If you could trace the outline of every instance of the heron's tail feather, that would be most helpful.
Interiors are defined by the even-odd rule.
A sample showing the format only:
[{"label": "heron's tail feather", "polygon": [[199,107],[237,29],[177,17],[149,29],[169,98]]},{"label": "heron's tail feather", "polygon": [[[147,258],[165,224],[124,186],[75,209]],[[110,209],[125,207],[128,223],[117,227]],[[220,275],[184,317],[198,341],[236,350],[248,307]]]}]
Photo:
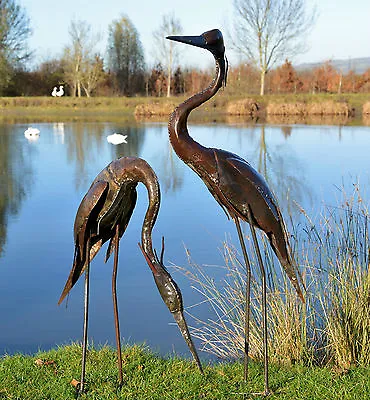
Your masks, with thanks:
[{"label": "heron's tail feather", "polygon": [[59,300],[57,305],[60,305],[64,299],[78,280],[84,270],[84,260],[81,259],[80,254],[78,242],[75,247],[75,249],[73,265],[66,283]]},{"label": "heron's tail feather", "polygon": [[109,243],[106,254],[105,259],[105,263],[108,261],[111,255],[115,250],[114,235],[109,242]]},{"label": "heron's tail feather", "polygon": [[[82,252],[80,249],[79,240],[77,239],[75,246],[75,252],[73,265],[66,283],[60,298],[58,302],[58,306],[62,302],[67,295],[84,272],[86,268],[86,256],[81,256],[86,254],[86,243],[84,243],[82,247]],[[91,262],[100,249],[102,245],[102,239],[100,239],[90,247],[89,261]]]}]

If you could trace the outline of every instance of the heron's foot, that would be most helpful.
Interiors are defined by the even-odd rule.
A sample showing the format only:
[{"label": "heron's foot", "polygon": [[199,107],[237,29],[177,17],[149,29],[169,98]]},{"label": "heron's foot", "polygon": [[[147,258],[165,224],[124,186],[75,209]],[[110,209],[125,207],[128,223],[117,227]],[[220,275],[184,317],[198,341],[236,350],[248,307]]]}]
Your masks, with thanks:
[{"label": "heron's foot", "polygon": [[121,390],[123,386],[124,382],[123,384],[123,381],[119,381],[118,383],[117,390]]},{"label": "heron's foot", "polygon": [[[238,392],[234,392],[231,394],[236,395],[241,395],[243,399],[243,400],[250,399],[257,397],[261,398],[262,397],[267,397],[273,394],[273,390],[272,392],[269,388],[266,389],[262,392],[250,392],[244,388],[244,390],[241,390]],[[237,384],[237,386],[240,389],[246,384],[245,380],[243,383]]]},{"label": "heron's foot", "polygon": [[76,379],[71,379],[73,380],[69,383],[74,387],[75,387],[76,393],[76,399],[77,399],[84,393],[85,389],[85,383],[83,382],[81,382]]},{"label": "heron's foot", "polygon": [[267,397],[273,394],[273,393],[270,389],[266,389],[262,392],[251,393],[252,396],[258,396]]}]

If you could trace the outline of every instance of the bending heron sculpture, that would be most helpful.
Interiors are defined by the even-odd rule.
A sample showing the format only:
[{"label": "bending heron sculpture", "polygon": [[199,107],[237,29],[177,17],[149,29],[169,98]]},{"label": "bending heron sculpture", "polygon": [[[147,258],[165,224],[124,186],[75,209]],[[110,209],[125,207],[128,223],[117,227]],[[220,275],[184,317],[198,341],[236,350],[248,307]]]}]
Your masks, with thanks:
[{"label": "bending heron sculpture", "polygon": [[140,181],[147,187],[149,204],[143,222],[140,248],[153,274],[154,279],[161,296],[166,305],[172,314],[186,342],[201,373],[202,367],[190,334],[183,312],[183,305],[181,291],[163,264],[164,244],[162,240],[162,252],[159,260],[152,244],[152,230],[156,221],[160,205],[160,188],[156,175],[148,163],[142,159],[131,157],[123,157],[112,162],[98,174],[81,202],[76,215],[74,226],[74,235],[75,245],[73,265],[58,304],[66,297],[81,275],[85,272],[84,325],[81,380],[79,390],[80,394],[84,391],[87,344],[88,310],[89,306],[89,271],[90,263],[105,242],[109,240],[105,263],[114,250],[114,263],[112,279],[112,291],[119,375],[119,385],[123,383],[121,350],[116,285],[118,261],[119,242],[126,229],[136,204],[137,195],[136,186]]},{"label": "bending heron sculpture", "polygon": [[267,329],[266,294],[266,278],[254,227],[258,228],[265,232],[274,251],[300,298],[304,301],[303,295],[298,281],[296,268],[293,264],[286,231],[280,210],[274,197],[263,177],[245,160],[239,156],[230,152],[219,149],[204,147],[193,139],[189,134],[187,127],[187,120],[190,112],[214,96],[222,85],[226,85],[227,71],[227,62],[222,34],[217,28],[197,36],[167,36],[168,39],[209,50],[213,54],[216,64],[216,76],[208,87],[180,104],[171,114],[168,127],[170,141],[176,153],[203,181],[215,199],[229,218],[234,219],[247,270],[246,287],[245,324],[245,344],[244,380],[247,380],[248,370],[250,298],[250,287],[251,269],[241,229],[239,219],[250,223],[253,241],[262,276],[263,331],[265,374],[265,394],[269,394],[268,377]]}]

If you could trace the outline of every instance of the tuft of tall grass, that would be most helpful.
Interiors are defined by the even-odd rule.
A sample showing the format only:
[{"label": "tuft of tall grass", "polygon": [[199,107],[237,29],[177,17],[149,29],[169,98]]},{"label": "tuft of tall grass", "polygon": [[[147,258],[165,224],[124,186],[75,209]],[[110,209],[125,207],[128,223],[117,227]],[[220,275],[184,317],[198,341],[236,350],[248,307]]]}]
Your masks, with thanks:
[{"label": "tuft of tall grass", "polygon": [[[193,313],[189,313],[195,320],[197,326],[192,328],[192,334],[202,342],[201,350],[211,353],[219,358],[234,359],[241,358],[244,350],[245,269],[236,248],[228,242],[224,242],[222,251],[225,265],[219,268],[224,271],[224,277],[219,281],[213,279],[207,270],[192,261],[188,251],[189,267],[185,268],[177,266],[190,280],[194,289],[198,292],[202,299],[198,305],[208,305],[210,316],[206,321],[202,320]],[[265,263],[269,285],[274,288],[268,294],[268,317],[269,351],[270,359],[290,365],[303,360],[312,352],[307,344],[306,331],[306,305],[302,304],[280,270],[275,273],[272,255],[267,248],[267,243],[262,243],[265,250]],[[262,332],[261,279],[259,270],[256,266],[256,260],[253,255],[250,259],[252,270],[250,332],[250,358],[258,360],[263,358],[262,345],[263,336]],[[250,238],[246,237],[247,246],[251,251],[251,243]]]},{"label": "tuft of tall grass", "polygon": [[[332,363],[345,370],[352,365],[370,366],[370,276],[368,267],[370,254],[369,241],[369,212],[360,194],[358,185],[354,185],[353,193],[349,196],[343,192],[344,201],[336,207],[325,206],[317,222],[313,222],[304,209],[305,225],[302,229],[293,228],[292,244],[297,262],[301,269],[307,290],[305,304],[301,303],[274,257],[267,242],[261,234],[261,243],[268,280],[268,318],[269,356],[272,361],[287,364],[301,363],[308,364],[323,364]],[[218,280],[212,278],[212,272],[192,261],[188,251],[189,267],[178,267],[190,280],[201,298],[200,302],[191,308],[191,315],[196,321],[191,333],[201,341],[202,350],[226,359],[239,358],[243,355],[245,273],[244,266],[235,247],[226,241],[222,248],[224,263],[216,272],[223,277]],[[255,359],[262,360],[262,319],[260,275],[249,236],[245,235],[246,243],[251,258],[252,270],[251,324],[250,333],[250,356]],[[203,319],[195,315],[198,306],[207,307],[208,319]]]},{"label": "tuft of tall grass", "polygon": [[369,213],[366,204],[363,200],[358,186],[356,183],[350,196],[344,193],[344,200],[340,206],[327,208],[320,225],[320,247],[314,252],[319,254],[321,272],[321,279],[317,279],[316,286],[318,302],[317,310],[321,315],[326,348],[325,353],[327,359],[332,361],[341,368],[348,368],[352,365],[370,365],[370,286],[369,263],[370,250],[369,245]]}]

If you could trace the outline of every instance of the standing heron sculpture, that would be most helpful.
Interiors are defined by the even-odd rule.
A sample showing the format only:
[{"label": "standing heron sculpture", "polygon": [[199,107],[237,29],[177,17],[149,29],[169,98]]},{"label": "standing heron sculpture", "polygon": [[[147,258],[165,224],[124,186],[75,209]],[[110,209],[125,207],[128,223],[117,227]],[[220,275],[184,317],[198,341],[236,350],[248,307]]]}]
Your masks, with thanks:
[{"label": "standing heron sculpture", "polygon": [[116,287],[119,246],[119,242],[126,229],[136,204],[137,194],[136,188],[139,182],[143,183],[147,188],[149,204],[143,222],[140,248],[153,274],[154,279],[161,296],[166,305],[172,314],[186,342],[201,373],[203,373],[201,364],[191,337],[183,312],[182,294],[176,283],[163,265],[164,243],[162,239],[162,250],[159,260],[152,244],[152,231],[158,215],[160,204],[160,188],[156,175],[148,163],[142,159],[133,157],[123,157],[112,162],[97,175],[80,204],[76,216],[74,226],[74,237],[75,245],[73,265],[58,304],[66,297],[81,275],[85,272],[84,320],[81,380],[79,386],[79,392],[83,393],[85,382],[85,370],[87,346],[88,313],[89,305],[89,273],[90,263],[105,242],[109,240],[105,263],[114,250],[114,262],[112,278],[112,291],[118,363],[118,373],[119,385],[123,383],[120,335]]},{"label": "standing heron sculpture", "polygon": [[246,381],[248,374],[250,299],[250,291],[251,269],[240,225],[240,220],[248,222],[250,226],[254,245],[262,277],[263,337],[264,349],[264,371],[265,375],[264,390],[265,395],[269,395],[268,372],[266,289],[266,276],[256,236],[255,227],[264,231],[268,238],[272,248],[300,298],[304,301],[303,295],[298,280],[296,268],[292,261],[291,252],[281,212],[276,201],[265,180],[247,161],[235,154],[224,150],[204,147],[190,136],[187,127],[187,122],[190,112],[214,96],[221,87],[226,84],[227,74],[227,62],[222,32],[215,28],[198,36],[167,36],[168,39],[205,49],[211,52],[215,58],[216,68],[216,76],[207,88],[189,98],[178,106],[171,114],[168,127],[170,141],[176,153],[203,181],[215,199],[229,218],[233,219],[235,223],[246,266],[247,275],[246,279],[244,361],[244,377]]}]

